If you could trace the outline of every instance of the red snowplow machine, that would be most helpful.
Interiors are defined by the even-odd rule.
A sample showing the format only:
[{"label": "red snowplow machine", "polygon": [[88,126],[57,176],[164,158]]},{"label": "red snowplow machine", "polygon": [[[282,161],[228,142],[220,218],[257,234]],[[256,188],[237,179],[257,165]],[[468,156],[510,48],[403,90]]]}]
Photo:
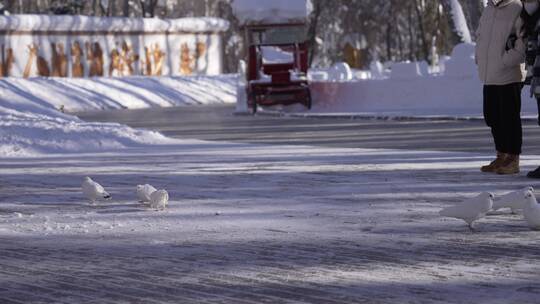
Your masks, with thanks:
[{"label": "red snowplow machine", "polygon": [[279,24],[275,25],[246,25],[245,30],[248,60],[247,73],[247,89],[248,105],[251,109],[252,113],[256,113],[258,107],[281,105],[301,104],[310,109],[311,105],[311,96],[307,78],[308,62],[308,49],[306,39],[306,28],[304,24]]}]

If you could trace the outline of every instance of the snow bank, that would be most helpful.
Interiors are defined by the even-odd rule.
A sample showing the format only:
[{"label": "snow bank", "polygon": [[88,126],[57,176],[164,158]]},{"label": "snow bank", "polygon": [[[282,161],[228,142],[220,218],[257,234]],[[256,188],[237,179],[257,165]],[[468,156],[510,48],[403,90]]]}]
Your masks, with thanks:
[{"label": "snow bank", "polygon": [[116,150],[121,148],[154,144],[168,144],[176,142],[156,132],[137,130],[118,124],[86,123],[73,116],[64,115],[60,113],[47,115],[21,110],[8,109],[0,105],[0,157],[26,157],[52,153],[99,152]]},{"label": "snow bank", "polygon": [[234,74],[214,77],[148,77],[75,79],[61,78],[35,78],[31,79],[11,78],[0,79],[0,150],[0,157],[21,157],[36,156],[52,153],[67,153],[108,151],[137,146],[176,143],[156,132],[137,130],[118,124],[86,123],[73,116],[61,113],[60,109],[71,111],[106,109],[161,107],[176,106],[193,104],[232,103],[236,102],[236,84],[237,78]]},{"label": "snow bank", "polygon": [[40,106],[39,113],[49,115],[51,110],[63,108],[67,111],[73,111],[126,108],[131,109],[154,107],[163,107],[226,103],[235,103],[237,75],[222,75],[220,76],[161,77],[94,78],[87,79],[77,78],[33,78],[29,79],[17,78],[0,78],[0,107],[6,107],[18,109],[23,106],[32,108],[32,111],[36,112],[36,106]]},{"label": "snow bank", "polygon": [[347,63],[343,62],[340,62],[336,63],[329,69],[328,74],[328,80],[331,81],[336,82],[349,81],[353,79],[353,75],[352,71],[350,67]]},{"label": "snow bank", "polygon": [[[483,98],[482,93],[482,84],[477,76],[429,76],[404,79],[367,80],[344,82],[312,82],[310,86],[312,91],[313,105],[312,113],[367,113],[371,115],[396,116],[438,116],[461,117],[482,117]],[[522,93],[522,112],[524,116],[536,117],[536,102],[529,96],[527,86]]]},{"label": "snow bank", "polygon": [[251,0],[234,0],[232,4],[234,14],[240,22],[242,24],[270,24],[293,23],[304,23],[311,11],[311,1],[301,0],[273,0],[269,1]]},{"label": "snow bank", "polygon": [[[384,65],[375,61],[371,67],[371,79],[361,80],[357,78],[347,82],[332,82],[327,71],[317,70],[309,72],[313,102],[312,113],[362,113],[378,116],[438,116],[461,117],[483,117],[483,107],[482,84],[477,75],[476,65],[474,61],[474,44],[463,43],[456,46],[449,58],[443,57],[441,64],[443,73],[429,74],[426,63],[411,62],[399,63],[391,63],[391,71],[390,78],[386,78]],[[536,101],[529,96],[527,86],[522,93],[522,112],[524,117],[537,117]]]},{"label": "snow bank", "polygon": [[420,64],[417,62],[399,62],[399,63],[392,64],[390,77],[393,79],[406,79],[411,78],[420,77],[424,74],[422,74],[422,70]]},{"label": "snow bank", "polygon": [[223,32],[228,30],[229,26],[228,21],[222,19],[209,17],[193,18],[168,19],[146,18],[99,17],[83,16],[78,15],[74,16],[62,15],[63,16],[52,15],[11,15],[9,16],[0,16],[0,27],[1,31],[47,31],[64,32],[82,31],[129,32],[153,31],[158,32],[172,32],[176,31],[185,32]]},{"label": "snow bank", "polygon": [[386,78],[386,73],[385,69],[383,65],[380,61],[373,61],[370,65],[370,70],[371,78],[374,79],[382,79]]},{"label": "snow bank", "polygon": [[477,70],[474,57],[475,49],[474,44],[463,43],[456,46],[453,51],[451,57],[444,61],[444,73],[446,76],[459,77],[463,76],[468,77],[473,76],[477,74]]}]

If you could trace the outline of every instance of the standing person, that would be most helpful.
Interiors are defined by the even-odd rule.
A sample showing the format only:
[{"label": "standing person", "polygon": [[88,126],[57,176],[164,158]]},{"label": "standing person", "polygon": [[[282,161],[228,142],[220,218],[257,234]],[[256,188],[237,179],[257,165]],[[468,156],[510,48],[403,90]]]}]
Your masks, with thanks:
[{"label": "standing person", "polygon": [[524,75],[522,64],[525,60],[525,54],[526,48],[522,32],[523,23],[521,16],[523,5],[520,0],[489,0],[487,5],[482,14],[477,32],[476,57],[480,78],[484,85],[483,90],[483,109],[485,122],[491,129],[497,153],[496,159],[489,164],[481,168],[481,172],[491,172],[499,174],[514,174],[519,173],[519,161],[522,145],[521,102],[521,92]]},{"label": "standing person", "polygon": [[[538,37],[540,34],[540,4],[538,0],[524,0],[524,7],[522,15],[522,19],[524,20],[524,24],[525,34],[527,38],[527,54],[526,58],[527,70],[527,75],[526,84],[531,84],[531,96],[534,95],[537,101],[539,112],[539,125],[540,123],[540,56],[537,51],[540,50]],[[532,171],[526,175],[530,178],[540,178],[540,166],[536,170]]]}]

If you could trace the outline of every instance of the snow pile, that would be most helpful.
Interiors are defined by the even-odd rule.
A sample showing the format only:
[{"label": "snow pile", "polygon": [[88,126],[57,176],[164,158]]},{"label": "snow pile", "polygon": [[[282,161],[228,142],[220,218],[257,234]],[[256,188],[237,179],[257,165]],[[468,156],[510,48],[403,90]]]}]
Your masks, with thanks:
[{"label": "snow pile", "polygon": [[477,68],[475,62],[474,56],[475,52],[475,44],[470,44],[464,43],[456,46],[453,51],[451,56],[448,60],[444,61],[444,75],[454,77],[468,77],[473,76],[477,74]]},{"label": "snow pile", "polygon": [[400,62],[392,65],[391,70],[390,78],[393,79],[405,79],[419,77],[423,76],[421,67],[419,63],[417,62]]},{"label": "snow pile", "polygon": [[169,144],[175,141],[155,132],[137,130],[118,124],[86,123],[73,116],[64,115],[60,113],[53,115],[46,115],[33,112],[13,110],[0,105],[0,157],[17,157],[38,156],[43,154],[56,153],[95,152],[111,151],[122,148],[153,144]]},{"label": "snow pile", "polygon": [[343,62],[338,62],[331,67],[328,72],[328,80],[334,82],[336,82],[349,81],[353,79],[353,74],[350,67],[347,63]]},{"label": "snow pile", "polygon": [[[372,116],[434,116],[457,117],[482,117],[483,113],[482,90],[483,85],[477,75],[477,67],[474,61],[474,45],[465,43],[456,46],[450,59],[443,57],[441,61],[441,73],[433,74],[428,72],[428,67],[425,62],[401,63],[391,63],[391,78],[386,78],[384,65],[375,62],[371,68],[371,79],[361,79],[357,77],[347,82],[332,82],[328,76],[330,70],[323,70],[309,71],[313,104],[312,113],[338,113],[343,114],[360,113]],[[536,103],[529,95],[527,88],[522,91],[522,117],[537,117]]]},{"label": "snow pile", "polygon": [[385,69],[383,65],[380,61],[373,61],[370,65],[370,70],[371,78],[374,79],[382,79],[386,78],[386,73]]},{"label": "snow pile", "polygon": [[294,57],[292,52],[287,52],[283,50],[278,47],[267,46],[263,46],[262,48],[261,46],[262,59],[264,64],[280,64],[293,63],[294,61]]},{"label": "snow pile", "polygon": [[311,11],[311,1],[305,0],[273,0],[269,1],[251,0],[234,0],[232,4],[234,14],[241,24],[270,24],[293,23],[304,23]]},{"label": "snow pile", "polygon": [[108,151],[128,147],[157,144],[167,144],[176,142],[155,132],[137,130],[118,124],[86,123],[73,116],[62,114],[60,110],[72,111],[129,108],[167,107],[193,104],[234,103],[236,99],[236,86],[237,78],[234,74],[212,77],[205,76],[193,77],[162,77],[98,78],[89,79],[73,78],[35,78],[31,79],[13,78],[0,78],[0,157],[11,157],[34,156],[51,153],[66,153]]},{"label": "snow pile", "polygon": [[0,16],[0,29],[7,31],[65,31],[69,32],[76,31],[133,32],[147,31],[170,32],[180,31],[191,32],[223,32],[228,30],[229,26],[228,21],[222,19],[206,17],[198,18],[165,19],[149,18],[93,17],[80,15],[72,16],[65,15],[61,16],[37,15],[11,15],[9,16]]},{"label": "snow pile", "polygon": [[86,79],[80,78],[33,78],[29,79],[17,78],[0,78],[0,103],[3,108],[12,105],[21,106],[42,105],[47,109],[62,108],[67,111],[73,111],[128,108],[133,109],[153,107],[169,107],[174,106],[229,103],[233,104],[236,100],[236,75],[223,75],[219,76],[162,77],[93,78]]}]

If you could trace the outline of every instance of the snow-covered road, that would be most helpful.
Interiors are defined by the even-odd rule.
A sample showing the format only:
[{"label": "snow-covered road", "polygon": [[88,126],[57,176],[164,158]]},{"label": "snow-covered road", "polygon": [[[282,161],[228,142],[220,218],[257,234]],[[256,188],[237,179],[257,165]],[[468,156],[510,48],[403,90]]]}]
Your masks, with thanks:
[{"label": "snow-covered road", "polygon": [[[93,154],[67,154],[25,159],[0,159],[0,303],[405,303],[536,303],[540,287],[540,235],[528,229],[520,217],[503,212],[491,215],[478,223],[478,233],[470,233],[462,221],[440,218],[437,213],[441,207],[486,190],[499,194],[534,184],[522,177],[503,177],[481,174],[477,168],[489,159],[485,154],[399,150],[353,149],[325,147],[244,144],[187,140],[175,145]],[[167,189],[171,197],[170,208],[163,212],[150,211],[136,201],[135,186],[144,183]],[[91,176],[112,194],[113,200],[91,207],[81,196],[80,185],[85,175]],[[523,164],[529,168],[540,163],[540,156],[526,156]]]}]

